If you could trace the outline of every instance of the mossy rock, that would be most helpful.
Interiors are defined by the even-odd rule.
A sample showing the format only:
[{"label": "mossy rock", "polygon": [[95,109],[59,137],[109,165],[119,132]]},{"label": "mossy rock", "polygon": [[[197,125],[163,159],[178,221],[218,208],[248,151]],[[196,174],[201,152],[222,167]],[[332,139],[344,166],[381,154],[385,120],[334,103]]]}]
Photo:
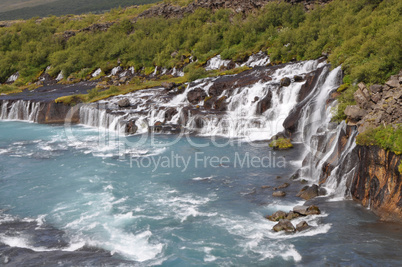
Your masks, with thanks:
[{"label": "mossy rock", "polygon": [[275,140],[274,140],[268,145],[271,147],[275,150],[284,150],[293,148],[293,144],[291,143],[290,139],[286,138],[280,138]]}]

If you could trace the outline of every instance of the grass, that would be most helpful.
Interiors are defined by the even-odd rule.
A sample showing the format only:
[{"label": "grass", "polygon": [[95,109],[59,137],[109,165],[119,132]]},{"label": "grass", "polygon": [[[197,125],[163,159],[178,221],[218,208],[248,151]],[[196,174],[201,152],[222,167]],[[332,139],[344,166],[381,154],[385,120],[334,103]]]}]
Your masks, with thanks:
[{"label": "grass", "polygon": [[14,85],[0,85],[0,94],[7,94],[18,93],[22,91],[22,88],[18,87]]},{"label": "grass", "polygon": [[101,87],[97,87],[90,90],[85,94],[73,95],[60,97],[55,100],[56,103],[63,103],[67,105],[75,105],[79,103],[89,103],[94,102],[114,96],[119,95],[126,94],[135,91],[161,86],[165,82],[172,82],[178,84],[178,85],[193,81],[196,79],[202,78],[237,74],[250,69],[249,67],[241,67],[226,71],[224,70],[212,70],[207,72],[199,66],[198,66],[193,68],[196,70],[201,70],[202,75],[198,75],[195,77],[190,71],[186,73],[183,77],[173,77],[169,75],[163,76],[156,80],[148,80],[145,78],[136,77],[130,81],[130,83],[126,85],[116,86],[112,86],[106,90],[102,90]]},{"label": "grass", "polygon": [[[356,139],[356,144],[363,146],[377,146],[382,148],[385,150],[390,151],[398,155],[402,155],[402,124],[391,126],[393,125],[383,126],[367,130],[364,132],[359,134]],[[401,175],[402,173],[402,160],[399,166],[398,165],[398,170]]]},{"label": "grass", "polygon": [[359,134],[356,139],[356,144],[363,146],[379,146],[385,150],[394,152],[397,156],[402,154],[402,125],[398,124],[393,126],[392,125],[384,126],[376,127],[378,128],[369,129],[364,132]]},{"label": "grass", "polygon": [[108,90],[103,90],[98,87],[88,90],[88,93],[86,94],[73,95],[60,97],[55,100],[56,103],[63,103],[69,105],[75,105],[79,103],[90,103],[105,99],[113,96],[125,94],[136,91],[161,86],[163,82],[173,82],[177,84],[181,84],[187,82],[186,77],[171,77],[169,78],[165,77],[164,79],[156,80],[140,80],[136,80],[135,84],[131,84],[118,86],[111,86]]}]

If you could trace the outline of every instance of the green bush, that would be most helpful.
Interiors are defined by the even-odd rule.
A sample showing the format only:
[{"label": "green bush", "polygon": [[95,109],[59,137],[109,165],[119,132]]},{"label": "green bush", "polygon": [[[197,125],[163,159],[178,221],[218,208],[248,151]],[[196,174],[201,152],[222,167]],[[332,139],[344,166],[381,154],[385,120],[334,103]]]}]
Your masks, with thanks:
[{"label": "green bush", "polygon": [[279,138],[273,141],[268,145],[274,149],[281,150],[283,150],[293,148],[293,144],[291,143],[290,139],[286,138]]},{"label": "green bush", "polygon": [[183,70],[188,74],[188,79],[190,82],[199,79],[204,78],[208,76],[208,72],[203,68],[201,67],[197,67],[196,65],[192,64],[190,65]]},{"label": "green bush", "polygon": [[343,85],[339,88],[343,90],[339,97],[337,99],[338,103],[336,107],[332,110],[332,120],[333,122],[337,122],[339,123],[347,118],[344,112],[347,106],[351,105],[355,105],[356,103],[354,99],[354,94],[358,88],[356,85],[352,86],[348,85]]}]

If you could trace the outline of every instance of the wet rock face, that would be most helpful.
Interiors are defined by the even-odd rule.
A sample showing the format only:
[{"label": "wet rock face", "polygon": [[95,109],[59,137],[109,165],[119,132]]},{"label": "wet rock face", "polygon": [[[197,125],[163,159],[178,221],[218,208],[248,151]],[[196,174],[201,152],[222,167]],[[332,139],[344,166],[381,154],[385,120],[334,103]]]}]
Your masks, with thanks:
[{"label": "wet rock face", "polygon": [[284,78],[282,78],[280,82],[280,84],[282,87],[286,87],[290,85],[291,83],[291,82],[290,78],[286,77]]},{"label": "wet rock face", "polygon": [[357,146],[356,149],[359,159],[358,169],[351,184],[351,193],[352,197],[363,205],[371,209],[384,220],[402,222],[402,176],[398,169],[402,156],[393,153],[374,146],[367,147]]},{"label": "wet rock face", "polygon": [[207,95],[204,90],[200,88],[197,88],[189,92],[187,96],[187,100],[192,104],[196,104],[200,102],[206,98],[207,96]]},{"label": "wet rock face", "polygon": [[269,91],[267,95],[262,99],[258,102],[257,109],[257,113],[260,114],[264,113],[266,111],[271,108],[272,104],[272,91]]},{"label": "wet rock face", "polygon": [[288,133],[292,133],[296,132],[300,119],[301,112],[303,108],[306,104],[306,101],[308,101],[308,97],[310,94],[318,84],[319,78],[324,68],[320,68],[315,71],[307,74],[306,75],[306,82],[302,86],[299,92],[298,99],[298,103],[294,109],[290,113],[286,119],[283,124],[284,127]]}]

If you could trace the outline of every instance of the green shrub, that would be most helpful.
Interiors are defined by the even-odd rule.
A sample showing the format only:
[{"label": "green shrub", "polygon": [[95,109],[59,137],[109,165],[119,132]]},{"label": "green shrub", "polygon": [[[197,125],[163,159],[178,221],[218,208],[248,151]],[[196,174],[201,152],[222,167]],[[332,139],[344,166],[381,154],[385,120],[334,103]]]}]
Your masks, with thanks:
[{"label": "green shrub", "polygon": [[90,90],[88,90],[88,97],[87,95],[88,100],[90,100],[95,98],[100,95],[98,94],[100,93],[98,88],[94,88]]},{"label": "green shrub", "polygon": [[281,138],[274,140],[268,145],[274,149],[281,150],[283,150],[293,148],[293,144],[291,143],[290,139],[286,138]]},{"label": "green shrub", "polygon": [[333,122],[337,122],[339,123],[347,118],[344,112],[347,106],[351,105],[355,105],[356,103],[354,99],[354,94],[356,91],[358,87],[355,85],[352,86],[348,85],[343,85],[339,88],[344,90],[342,92],[337,99],[338,103],[334,108],[332,111],[333,116],[331,120]]}]

